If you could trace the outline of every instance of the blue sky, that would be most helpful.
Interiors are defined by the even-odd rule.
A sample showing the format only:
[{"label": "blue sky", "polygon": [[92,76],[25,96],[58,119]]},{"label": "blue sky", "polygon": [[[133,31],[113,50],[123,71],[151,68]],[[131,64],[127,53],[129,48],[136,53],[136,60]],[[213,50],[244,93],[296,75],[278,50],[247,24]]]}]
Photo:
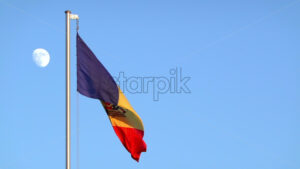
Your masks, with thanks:
[{"label": "blue sky", "polygon": [[[145,139],[149,150],[141,156],[140,163],[136,163],[121,144],[114,132],[99,101],[82,96],[76,93],[75,48],[76,22],[72,21],[71,43],[72,65],[72,168],[135,169],[184,169],[299,169],[300,165],[300,107],[299,68],[300,56],[300,0],[256,0],[240,1],[234,0],[222,1],[218,0],[194,1],[189,0],[141,1],[134,0],[122,1],[105,1],[87,0],[83,1],[33,0],[24,1],[16,0],[0,0],[1,41],[0,74],[1,79],[0,90],[0,169],[65,169],[65,10],[69,9],[80,16],[80,34],[94,52],[98,58],[115,77],[122,71],[129,77],[171,77],[169,69],[182,68],[182,76],[191,77],[187,84],[192,93],[169,93],[161,94],[158,101],[153,101],[152,92],[141,94],[124,93],[142,118],[145,126]],[[37,67],[32,59],[32,51],[37,48],[43,48],[49,51],[51,58],[49,65],[45,68]]]}]

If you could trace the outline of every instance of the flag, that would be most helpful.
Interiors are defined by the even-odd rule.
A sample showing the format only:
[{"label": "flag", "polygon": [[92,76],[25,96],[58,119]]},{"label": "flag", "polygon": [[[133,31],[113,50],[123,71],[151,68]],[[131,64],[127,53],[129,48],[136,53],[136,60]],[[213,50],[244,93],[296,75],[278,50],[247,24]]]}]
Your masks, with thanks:
[{"label": "flag", "polygon": [[77,33],[77,91],[83,95],[95,99],[99,99],[103,106],[109,118],[113,128],[116,134],[126,149],[130,152],[133,159],[139,161],[140,156],[141,152],[146,152],[146,145],[143,139],[144,133],[144,129],[142,121],[139,116],[132,107],[110,74],[106,69],[100,62],[82,39]]}]

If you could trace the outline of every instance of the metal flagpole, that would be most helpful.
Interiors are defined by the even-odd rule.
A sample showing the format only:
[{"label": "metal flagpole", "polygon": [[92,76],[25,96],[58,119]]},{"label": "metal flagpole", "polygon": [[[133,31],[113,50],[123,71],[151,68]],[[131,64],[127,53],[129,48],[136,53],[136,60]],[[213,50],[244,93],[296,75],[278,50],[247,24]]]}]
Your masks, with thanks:
[{"label": "metal flagpole", "polygon": [[66,169],[70,169],[71,168],[70,165],[70,138],[71,140],[70,132],[71,128],[70,123],[70,19],[79,19],[78,15],[71,14],[71,11],[67,10],[66,12],[65,10],[66,18]]},{"label": "metal flagpole", "polygon": [[70,17],[71,11],[67,10],[66,12],[65,10],[66,18],[66,169],[70,169]]}]

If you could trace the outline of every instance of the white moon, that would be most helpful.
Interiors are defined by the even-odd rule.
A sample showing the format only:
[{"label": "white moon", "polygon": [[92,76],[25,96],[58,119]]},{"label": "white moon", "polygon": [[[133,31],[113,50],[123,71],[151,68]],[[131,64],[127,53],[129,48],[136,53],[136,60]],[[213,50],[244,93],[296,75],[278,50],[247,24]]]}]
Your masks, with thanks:
[{"label": "white moon", "polygon": [[47,50],[40,48],[34,50],[32,56],[33,54],[33,58],[34,62],[38,65],[37,66],[41,67],[45,67],[49,64],[50,58],[50,56]]}]

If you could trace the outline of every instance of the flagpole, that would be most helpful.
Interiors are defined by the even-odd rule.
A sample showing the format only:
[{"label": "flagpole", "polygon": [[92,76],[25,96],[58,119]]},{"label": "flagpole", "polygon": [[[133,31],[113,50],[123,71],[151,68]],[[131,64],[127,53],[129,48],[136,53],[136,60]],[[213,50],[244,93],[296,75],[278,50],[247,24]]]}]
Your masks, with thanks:
[{"label": "flagpole", "polygon": [[70,165],[70,17],[71,11],[67,10],[66,12],[65,10],[66,18],[66,169],[70,169],[71,168]]}]

